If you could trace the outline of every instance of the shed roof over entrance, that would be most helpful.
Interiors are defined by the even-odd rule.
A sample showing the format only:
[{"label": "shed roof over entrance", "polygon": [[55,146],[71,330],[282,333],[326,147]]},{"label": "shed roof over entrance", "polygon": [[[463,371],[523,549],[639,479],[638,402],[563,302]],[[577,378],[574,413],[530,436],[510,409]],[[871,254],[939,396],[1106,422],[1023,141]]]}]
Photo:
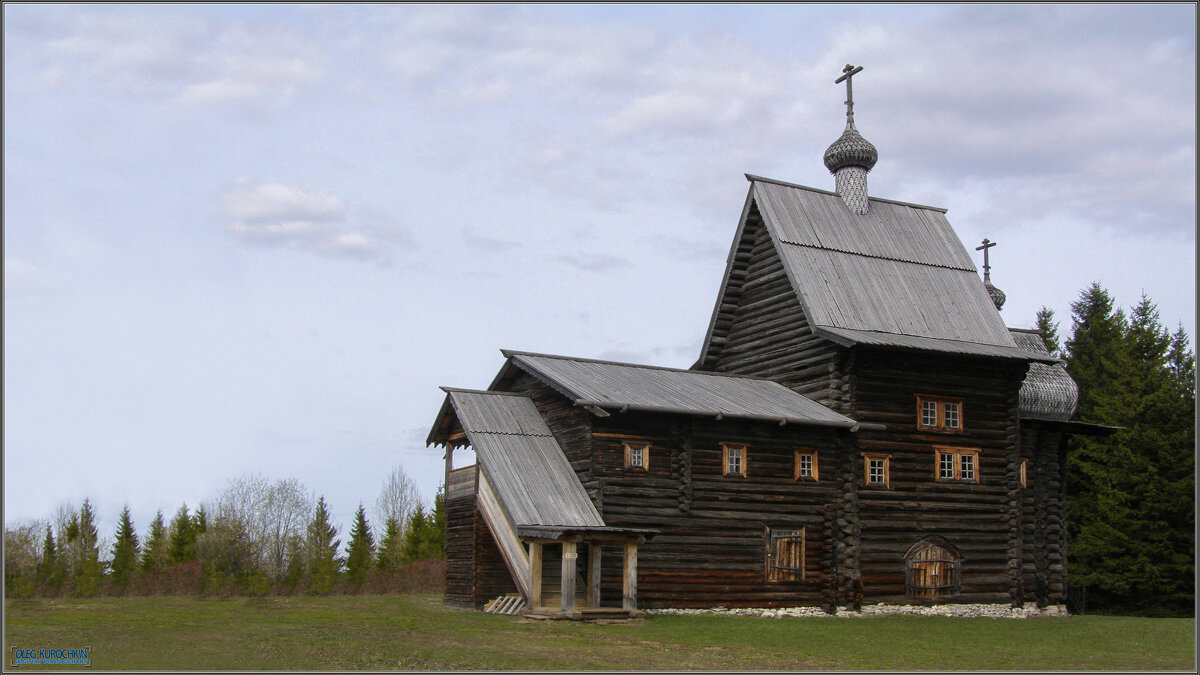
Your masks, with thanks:
[{"label": "shed roof over entrance", "polygon": [[[519,394],[444,388],[449,403],[476,455],[481,470],[493,487],[503,509],[514,527],[545,526],[563,528],[603,528],[605,524],[581,484],[563,452],[531,400]],[[434,427],[435,434],[448,410],[445,406]]]}]

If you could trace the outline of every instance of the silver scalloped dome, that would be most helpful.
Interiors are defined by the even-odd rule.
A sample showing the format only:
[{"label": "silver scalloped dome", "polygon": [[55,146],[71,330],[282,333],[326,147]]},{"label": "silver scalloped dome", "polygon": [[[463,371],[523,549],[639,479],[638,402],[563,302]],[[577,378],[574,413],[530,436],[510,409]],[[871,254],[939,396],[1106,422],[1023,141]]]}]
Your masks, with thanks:
[{"label": "silver scalloped dome", "polygon": [[1006,300],[1006,294],[998,288],[990,283],[990,281],[985,281],[985,287],[992,301],[998,310],[1001,310]]},{"label": "silver scalloped dome", "polygon": [[824,163],[831,173],[835,173],[838,169],[848,166],[859,166],[864,168],[868,171],[874,166],[878,159],[878,154],[876,148],[860,134],[851,121],[842,136],[829,146],[824,155]]}]

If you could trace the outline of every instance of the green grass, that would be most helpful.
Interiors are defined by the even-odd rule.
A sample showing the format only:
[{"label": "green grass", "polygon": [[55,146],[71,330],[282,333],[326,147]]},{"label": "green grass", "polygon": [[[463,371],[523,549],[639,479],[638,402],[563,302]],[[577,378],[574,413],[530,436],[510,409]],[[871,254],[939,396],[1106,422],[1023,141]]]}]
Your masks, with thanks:
[{"label": "green grass", "polygon": [[[649,617],[641,622],[601,624],[523,619],[443,607],[438,596],[338,596],[321,598],[199,599],[190,597],[6,600],[5,647],[64,648],[90,646],[94,670],[260,670],[913,670],[1194,670],[1195,620],[1097,616],[1017,619],[973,619],[898,615],[855,618],[761,618],[706,615]],[[3,656],[8,670],[11,650]]]}]

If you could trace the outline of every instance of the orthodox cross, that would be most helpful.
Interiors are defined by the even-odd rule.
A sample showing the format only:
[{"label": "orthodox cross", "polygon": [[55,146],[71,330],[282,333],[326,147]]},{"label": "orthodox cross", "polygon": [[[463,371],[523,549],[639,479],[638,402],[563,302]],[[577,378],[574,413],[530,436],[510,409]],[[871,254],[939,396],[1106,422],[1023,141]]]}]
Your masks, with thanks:
[{"label": "orthodox cross", "polygon": [[982,245],[976,248],[975,250],[983,250],[984,254],[984,282],[990,282],[990,267],[989,263],[988,250],[992,247],[996,246],[996,242],[991,242],[986,238],[982,241]]},{"label": "orthodox cross", "polygon": [[847,85],[847,99],[845,103],[847,107],[847,117],[848,123],[853,123],[852,77],[856,74],[863,70],[862,66],[854,66],[848,63],[843,69],[844,74],[835,80],[835,84],[845,81]]}]

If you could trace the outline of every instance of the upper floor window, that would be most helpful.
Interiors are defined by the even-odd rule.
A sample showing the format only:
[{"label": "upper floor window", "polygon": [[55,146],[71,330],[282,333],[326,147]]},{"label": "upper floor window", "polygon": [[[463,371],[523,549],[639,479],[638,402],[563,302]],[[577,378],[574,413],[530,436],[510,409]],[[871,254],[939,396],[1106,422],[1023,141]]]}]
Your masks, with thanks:
[{"label": "upper floor window", "polygon": [[963,429],[962,417],[963,413],[963,398],[951,398],[922,395],[917,395],[918,421],[918,429],[946,432],[961,433]]},{"label": "upper floor window", "polygon": [[936,464],[936,473],[938,480],[948,481],[979,482],[979,451],[975,449],[947,448],[935,448]]},{"label": "upper floor window", "polygon": [[727,476],[735,476],[746,477],[747,449],[746,444],[728,443],[722,443],[722,475]]},{"label": "upper floor window", "polygon": [[812,450],[798,448],[795,450],[794,469],[794,480],[810,480],[815,481],[819,479],[818,468],[817,453]]},{"label": "upper floor window", "polygon": [[883,487],[890,487],[890,456],[883,454],[864,454],[864,477],[866,486]]},{"label": "upper floor window", "polygon": [[649,458],[650,444],[645,442],[624,442],[624,450],[625,468],[628,470],[648,470],[649,466]]}]

